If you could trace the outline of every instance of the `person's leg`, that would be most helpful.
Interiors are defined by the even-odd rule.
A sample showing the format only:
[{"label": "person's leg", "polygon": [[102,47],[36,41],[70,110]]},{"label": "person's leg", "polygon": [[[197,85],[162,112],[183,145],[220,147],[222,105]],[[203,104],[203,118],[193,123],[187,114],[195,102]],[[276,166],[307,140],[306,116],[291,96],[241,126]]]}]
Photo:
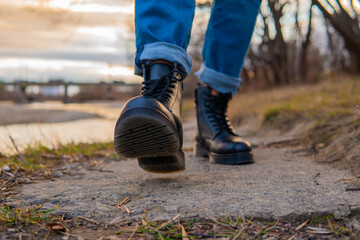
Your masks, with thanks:
[{"label": "person's leg", "polygon": [[235,164],[250,163],[253,161],[250,144],[235,133],[228,119],[226,114],[228,103],[233,95],[235,95],[241,85],[240,72],[250,41],[261,1],[259,0],[214,0],[211,14],[203,48],[203,53],[204,63],[201,68],[197,73],[197,75],[205,86],[201,86],[197,89],[195,94],[198,126],[196,136],[196,141],[194,151],[196,156],[203,157],[209,157],[210,161],[214,163],[225,164]]},{"label": "person's leg", "polygon": [[181,71],[187,75],[191,69],[191,59],[186,51],[190,38],[192,24],[194,16],[195,6],[195,0],[184,0],[180,1],[176,0],[135,0],[135,16],[136,46],[137,50],[135,62],[136,74],[142,75],[142,71],[141,64],[160,59],[173,63],[177,63]]},{"label": "person's leg", "polygon": [[200,70],[196,74],[204,84],[207,84],[218,91],[224,93],[230,92],[235,95],[241,84],[240,73],[251,38],[261,2],[261,0],[214,0],[210,18],[203,48],[203,56],[204,62]]},{"label": "person's leg", "polygon": [[127,157],[137,157],[139,164],[145,171],[165,173],[184,170],[185,166],[184,154],[182,150],[181,99],[182,81],[191,70],[191,59],[186,51],[190,36],[195,4],[194,0],[150,0],[135,0],[135,20],[137,53],[135,63],[136,74],[144,76],[142,95],[129,100],[123,108],[115,128],[115,135],[114,139],[115,149],[119,155]]}]

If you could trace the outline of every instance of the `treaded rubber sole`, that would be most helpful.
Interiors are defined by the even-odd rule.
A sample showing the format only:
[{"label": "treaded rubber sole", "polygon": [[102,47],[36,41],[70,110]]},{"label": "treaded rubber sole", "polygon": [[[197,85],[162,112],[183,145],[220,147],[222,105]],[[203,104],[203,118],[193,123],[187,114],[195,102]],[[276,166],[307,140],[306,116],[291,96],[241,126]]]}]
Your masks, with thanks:
[{"label": "treaded rubber sole", "polygon": [[208,158],[211,163],[227,165],[233,165],[244,164],[253,163],[253,157],[252,152],[242,152],[226,154],[219,154],[213,153],[208,150],[204,147],[197,143],[195,143],[194,151],[194,155],[197,157],[204,157]]},{"label": "treaded rubber sole", "polygon": [[137,108],[135,109],[130,109],[125,112],[117,122],[115,130],[115,149],[117,153],[123,156],[131,158],[137,157],[138,158],[150,157],[167,156],[174,154],[180,149],[180,139],[175,128],[172,125],[163,115],[155,110],[144,108]]},{"label": "treaded rubber sole", "polygon": [[122,156],[130,158],[138,158],[139,164],[140,167],[147,171],[157,173],[169,173],[184,170],[185,166],[184,154],[181,150],[180,136],[176,129],[166,117],[160,112],[155,109],[145,108],[138,107],[126,110],[121,116],[116,124],[114,142],[116,152]]},{"label": "treaded rubber sole", "polygon": [[158,173],[171,173],[175,172],[182,171],[185,169],[185,160],[184,153],[180,150],[172,156],[155,157],[151,158],[140,158],[138,159],[139,165],[140,167],[149,172]]}]

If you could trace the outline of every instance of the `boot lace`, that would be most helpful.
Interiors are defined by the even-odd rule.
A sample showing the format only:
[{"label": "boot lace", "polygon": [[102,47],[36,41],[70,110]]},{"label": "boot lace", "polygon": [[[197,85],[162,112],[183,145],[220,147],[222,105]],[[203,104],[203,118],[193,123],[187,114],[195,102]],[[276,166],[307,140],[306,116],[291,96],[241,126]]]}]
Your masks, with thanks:
[{"label": "boot lace", "polygon": [[[151,96],[151,97],[156,99],[163,103],[167,103],[170,99],[175,87],[177,82],[181,82],[183,81],[183,77],[181,73],[178,69],[176,64],[174,64],[174,67],[172,71],[158,79],[148,79],[144,78],[145,80],[141,83],[143,84],[142,91],[142,95],[147,96]],[[144,76],[146,76],[145,67],[143,64],[143,70]]]},{"label": "boot lace", "polygon": [[216,96],[212,95],[209,92],[208,100],[205,104],[205,111],[208,115],[209,117],[210,123],[214,128],[216,132],[215,136],[213,137],[216,137],[225,131],[233,135],[237,135],[234,132],[229,120],[226,111],[227,113],[228,104],[230,100],[232,97],[231,93],[225,93],[227,94],[220,93]]}]

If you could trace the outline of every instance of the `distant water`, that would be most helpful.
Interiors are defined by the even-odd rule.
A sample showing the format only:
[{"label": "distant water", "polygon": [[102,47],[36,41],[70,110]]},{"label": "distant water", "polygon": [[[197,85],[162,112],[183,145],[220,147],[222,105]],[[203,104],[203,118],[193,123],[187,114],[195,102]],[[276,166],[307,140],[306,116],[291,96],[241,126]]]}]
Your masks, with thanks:
[{"label": "distant water", "polygon": [[79,111],[96,113],[102,116],[104,118],[83,119],[72,121],[57,123],[38,123],[16,124],[5,126],[0,126],[0,152],[4,154],[10,154],[16,152],[9,138],[10,134],[15,141],[20,150],[20,151],[30,145],[42,144],[49,147],[55,147],[60,144],[75,143],[83,142],[87,143],[113,141],[114,128],[122,103],[103,103],[81,104],[69,104],[65,105],[60,103],[43,103],[40,104],[29,106],[30,108],[43,109],[65,109],[70,111]]}]

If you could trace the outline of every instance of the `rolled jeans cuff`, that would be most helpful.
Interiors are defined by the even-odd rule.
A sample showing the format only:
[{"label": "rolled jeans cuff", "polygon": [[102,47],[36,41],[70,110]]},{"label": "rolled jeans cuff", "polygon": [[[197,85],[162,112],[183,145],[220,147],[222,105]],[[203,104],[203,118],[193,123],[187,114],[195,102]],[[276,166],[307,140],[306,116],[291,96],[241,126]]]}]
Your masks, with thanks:
[{"label": "rolled jeans cuff", "polygon": [[233,77],[219,72],[210,68],[206,67],[205,64],[202,64],[201,69],[194,74],[200,79],[203,84],[207,84],[219,92],[223,93],[227,93],[232,92],[230,93],[234,96],[237,92],[241,85],[243,79],[239,78]]},{"label": "rolled jeans cuff", "polygon": [[174,64],[178,64],[178,68],[182,73],[185,78],[190,72],[192,66],[192,62],[191,58],[184,49],[176,45],[162,42],[157,42],[144,45],[143,49],[138,55],[135,65],[135,74],[142,76],[143,74],[143,70],[141,66],[144,62],[146,66],[150,62],[156,60],[164,60]]}]

